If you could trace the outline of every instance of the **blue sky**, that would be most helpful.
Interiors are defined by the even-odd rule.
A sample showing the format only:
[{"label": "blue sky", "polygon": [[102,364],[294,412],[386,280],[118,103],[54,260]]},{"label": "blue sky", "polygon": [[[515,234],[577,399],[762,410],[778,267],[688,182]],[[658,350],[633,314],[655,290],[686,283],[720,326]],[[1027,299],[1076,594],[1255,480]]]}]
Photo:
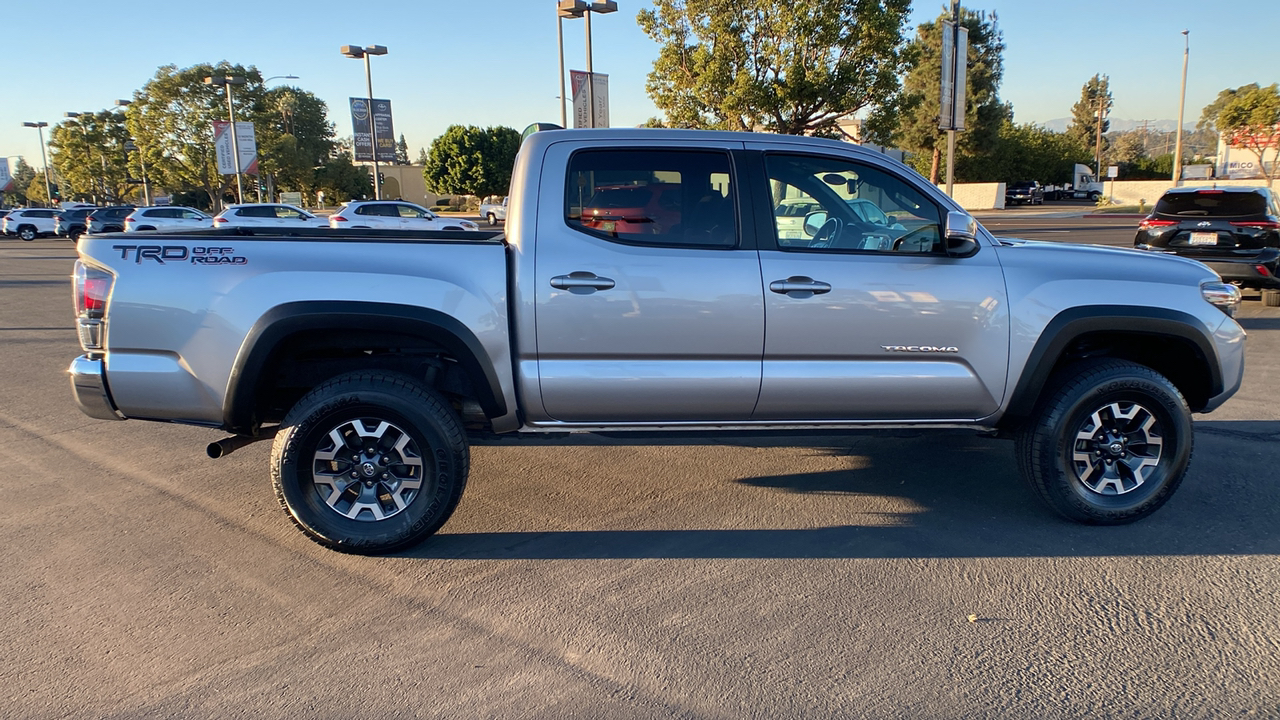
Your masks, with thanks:
[{"label": "blue sky", "polygon": [[[97,0],[62,0],[53,13],[40,3],[7,3],[3,21],[10,44],[0,60],[0,156],[24,155],[35,167],[41,163],[36,131],[21,127],[22,121],[60,122],[64,112],[103,109],[142,86],[160,65],[228,61],[256,65],[265,75],[300,75],[294,83],[327,101],[339,135],[350,135],[349,118],[341,116],[348,96],[364,94],[363,65],[339,55],[341,44],[385,44],[390,54],[372,60],[375,95],[392,99],[396,133],[405,135],[413,157],[450,124],[505,125],[520,129],[534,121],[559,122],[556,26],[553,0],[513,0],[352,3],[317,0],[303,4],[265,0],[256,4],[101,2]],[[970,7],[997,12],[1007,46],[1002,98],[1013,103],[1018,122],[1043,122],[1068,116],[1084,82],[1097,72],[1111,75],[1115,119],[1176,119],[1183,46],[1182,29],[1192,31],[1186,117],[1189,122],[1225,87],[1280,81],[1280,1],[1238,0],[1213,4],[1188,0],[1080,0],[1052,4],[1037,0],[990,0]],[[634,17],[648,0],[619,0],[620,12],[592,19],[595,71],[609,74],[613,126],[637,125],[657,113],[643,88],[658,47],[640,31]],[[585,68],[583,21],[565,21],[566,66]],[[942,12],[941,0],[916,0],[911,26]],[[236,18],[230,9],[243,7],[246,15]]]}]

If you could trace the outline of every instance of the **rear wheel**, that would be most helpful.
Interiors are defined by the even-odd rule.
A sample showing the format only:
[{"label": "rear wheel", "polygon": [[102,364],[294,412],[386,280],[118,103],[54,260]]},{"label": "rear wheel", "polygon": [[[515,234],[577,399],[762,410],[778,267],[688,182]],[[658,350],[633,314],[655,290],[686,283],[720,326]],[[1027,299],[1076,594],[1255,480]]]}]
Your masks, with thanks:
[{"label": "rear wheel", "polygon": [[461,422],[452,408],[437,393],[406,376],[379,372],[362,372],[339,376],[317,387],[301,399],[286,416],[274,442],[270,466],[277,497],[296,525],[312,540],[338,551],[365,554],[390,552],[416,544],[437,531],[452,514],[461,497],[469,471],[469,451]]},{"label": "rear wheel", "polygon": [[1193,445],[1191,413],[1180,393],[1165,377],[1147,367],[1121,360],[1092,360],[1075,365],[1057,376],[1036,414],[1017,434],[1017,455],[1024,478],[1047,505],[1063,517],[1087,524],[1123,524],[1148,516],[1166,502],[1180,484],[1189,465]]},{"label": "rear wheel", "polygon": [[1280,307],[1280,290],[1272,289],[1264,289],[1261,293],[1261,299],[1264,305],[1270,307]]},{"label": "rear wheel", "polygon": [[24,241],[33,241],[38,235],[36,229],[30,225],[19,228],[17,233],[19,238]]},{"label": "rear wheel", "polygon": [[490,226],[496,225],[497,221],[496,217],[494,213],[487,213],[487,221]]}]

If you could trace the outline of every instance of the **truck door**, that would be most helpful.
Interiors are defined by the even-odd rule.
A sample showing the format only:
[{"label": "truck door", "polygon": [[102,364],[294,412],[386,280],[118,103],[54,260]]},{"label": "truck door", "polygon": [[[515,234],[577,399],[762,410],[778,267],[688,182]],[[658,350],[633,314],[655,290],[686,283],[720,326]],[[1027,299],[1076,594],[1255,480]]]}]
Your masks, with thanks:
[{"label": "truck door", "polygon": [[[993,413],[1001,402],[1006,377],[1009,328],[1004,279],[995,251],[987,247],[967,259],[951,258],[942,251],[941,228],[944,209],[904,175],[889,167],[833,155],[787,153],[764,153],[762,182],[777,208],[804,201],[821,208],[806,217],[802,236],[794,239],[790,221],[760,242],[766,309],[766,339],[761,396],[752,419],[790,421],[809,419],[863,421],[976,419]],[[887,221],[870,223],[852,209],[865,200],[881,209]],[[757,225],[764,228],[769,219],[758,218]]]},{"label": "truck door", "polygon": [[725,421],[749,419],[759,391],[764,332],[763,294],[758,254],[743,232],[738,210],[744,203],[730,151],[742,143],[653,148],[634,144],[602,149],[565,142],[553,145],[545,155],[539,194],[535,270],[535,307],[538,375],[545,420],[586,423]]}]

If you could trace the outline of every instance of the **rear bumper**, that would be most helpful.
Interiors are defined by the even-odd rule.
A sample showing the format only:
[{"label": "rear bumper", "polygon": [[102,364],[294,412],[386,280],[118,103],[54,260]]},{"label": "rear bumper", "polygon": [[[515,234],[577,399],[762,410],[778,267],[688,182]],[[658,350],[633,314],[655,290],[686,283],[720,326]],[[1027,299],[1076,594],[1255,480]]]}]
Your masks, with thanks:
[{"label": "rear bumper", "polygon": [[110,395],[106,380],[103,360],[81,356],[73,360],[69,368],[69,372],[73,396],[79,409],[89,417],[106,420],[121,420],[125,419],[116,409]]},{"label": "rear bumper", "polygon": [[1274,258],[1267,261],[1252,260],[1246,261],[1201,260],[1204,264],[1219,274],[1226,281],[1257,288],[1280,288],[1280,278],[1276,277],[1280,269],[1280,261]]}]

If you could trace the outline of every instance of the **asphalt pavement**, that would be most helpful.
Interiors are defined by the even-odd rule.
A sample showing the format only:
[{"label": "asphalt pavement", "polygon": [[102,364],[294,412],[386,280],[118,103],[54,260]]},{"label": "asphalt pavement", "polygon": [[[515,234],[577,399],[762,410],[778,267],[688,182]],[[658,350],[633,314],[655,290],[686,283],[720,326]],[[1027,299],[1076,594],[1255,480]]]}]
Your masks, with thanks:
[{"label": "asphalt pavement", "polygon": [[[0,647],[0,718],[1065,718],[1280,717],[1280,409],[1273,398],[1280,354],[1280,311],[1250,300],[1241,315],[1249,334],[1246,386],[1218,412],[1197,418],[1195,460],[1180,491],[1162,510],[1138,524],[1106,528],[1076,526],[1048,513],[1019,481],[1010,443],[963,434],[775,440],[687,440],[647,445],[593,436],[532,442],[491,442],[473,447],[471,486],[442,533],[411,551],[381,559],[341,555],[312,544],[290,525],[268,485],[266,444],[254,444],[218,461],[203,455],[217,431],[168,424],[94,421],[74,409],[64,369],[78,353],[68,281],[74,251],[68,241],[0,239],[0,495],[0,592],[7,609]],[[1007,215],[981,220],[997,234],[1121,245],[1132,241],[1132,223]]]}]

